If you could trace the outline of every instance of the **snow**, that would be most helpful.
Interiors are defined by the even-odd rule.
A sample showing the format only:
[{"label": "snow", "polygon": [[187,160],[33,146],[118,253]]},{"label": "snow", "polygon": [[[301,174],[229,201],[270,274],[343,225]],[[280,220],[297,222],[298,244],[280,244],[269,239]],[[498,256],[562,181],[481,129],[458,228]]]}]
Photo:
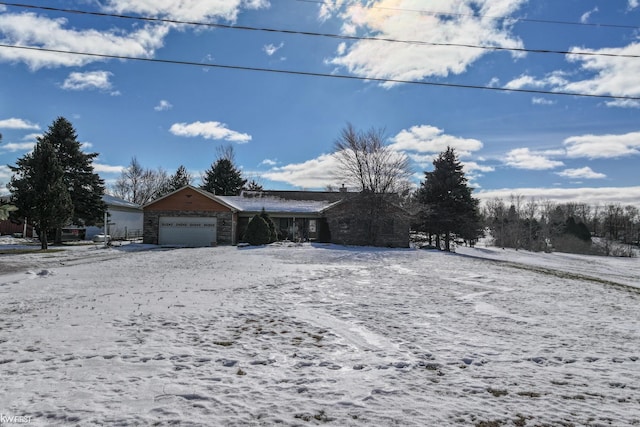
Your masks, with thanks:
[{"label": "snow", "polygon": [[638,282],[640,263],[638,259],[597,258],[562,254],[536,254],[492,248],[458,248],[458,254],[409,249],[350,248],[331,245],[276,245],[242,248],[161,249],[155,246],[132,244],[108,248],[92,245],[68,247],[64,252],[0,255],[0,263],[12,266],[0,271],[0,363],[3,391],[0,395],[0,411],[4,416],[31,417],[31,425],[238,425],[479,425],[490,420],[508,425],[640,425],[640,323]]},{"label": "snow", "polygon": [[142,212],[141,206],[135,203],[125,200],[121,198],[106,194],[102,195],[102,199],[108,206],[113,207],[119,207],[132,209],[136,210],[140,210]]},{"label": "snow", "polygon": [[259,212],[263,209],[269,212],[283,213],[316,214],[338,203],[326,200],[294,200],[268,196],[260,197],[232,196],[215,196],[220,200],[240,211],[249,212]]}]

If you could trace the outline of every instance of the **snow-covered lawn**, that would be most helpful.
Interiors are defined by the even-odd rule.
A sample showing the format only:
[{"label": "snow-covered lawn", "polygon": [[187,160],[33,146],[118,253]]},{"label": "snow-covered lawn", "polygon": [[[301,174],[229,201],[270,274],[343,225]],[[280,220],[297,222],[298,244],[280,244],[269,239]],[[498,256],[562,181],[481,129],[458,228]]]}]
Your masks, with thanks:
[{"label": "snow-covered lawn", "polygon": [[[0,255],[0,262],[12,266],[0,275],[0,410],[3,416],[30,417],[31,425],[276,425],[402,425],[429,426],[640,425],[640,292],[624,285],[639,285],[640,260],[535,254],[486,248],[460,249],[458,254],[413,250],[395,250],[314,245],[247,248],[228,247],[162,250],[136,245],[105,249],[90,244],[55,253]],[[512,262],[529,264],[532,268],[520,268]]]}]

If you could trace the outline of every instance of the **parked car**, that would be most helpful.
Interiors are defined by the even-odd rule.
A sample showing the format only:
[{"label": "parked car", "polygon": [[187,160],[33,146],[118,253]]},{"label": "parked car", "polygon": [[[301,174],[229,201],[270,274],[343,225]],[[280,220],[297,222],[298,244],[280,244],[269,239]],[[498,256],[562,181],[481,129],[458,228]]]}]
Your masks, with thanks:
[{"label": "parked car", "polygon": [[[96,243],[100,243],[105,242],[105,235],[103,234],[98,234],[94,236],[92,240]],[[110,235],[106,235],[106,241],[107,243],[111,241],[111,237]]]}]

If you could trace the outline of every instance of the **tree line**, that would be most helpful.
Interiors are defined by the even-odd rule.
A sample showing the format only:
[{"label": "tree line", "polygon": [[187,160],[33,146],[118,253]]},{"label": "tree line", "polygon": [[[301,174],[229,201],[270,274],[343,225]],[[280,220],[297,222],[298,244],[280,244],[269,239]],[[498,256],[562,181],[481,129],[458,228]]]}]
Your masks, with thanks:
[{"label": "tree line", "polygon": [[[142,206],[156,199],[179,189],[186,185],[193,185],[195,180],[184,165],[180,165],[174,174],[170,175],[162,168],[152,169],[143,167],[134,156],[130,163],[123,171],[111,189],[112,195]],[[257,191],[262,190],[262,186],[254,179],[250,180],[244,178],[242,173],[235,163],[235,154],[232,146],[226,146],[218,147],[216,159],[202,175],[200,188],[217,195],[237,195],[243,190],[250,190]]]},{"label": "tree line", "polygon": [[[477,199],[472,197],[460,163],[453,149],[449,148],[434,161],[434,172],[425,172],[425,179],[413,198],[409,197],[411,171],[407,157],[384,144],[384,130],[358,131],[348,124],[335,142],[335,153],[340,165],[337,175],[354,186],[364,197],[359,216],[367,223],[366,232],[371,243],[384,225],[382,212],[386,203],[394,203],[411,210],[418,204],[417,214],[421,219],[415,223],[417,228],[444,240],[444,250],[450,250],[450,241],[457,235],[472,240],[479,236]],[[15,216],[28,218],[40,236],[42,249],[47,249],[50,231],[55,229],[56,241],[60,239],[62,227],[71,223],[80,226],[96,225],[103,219],[107,207],[101,199],[105,192],[105,182],[94,172],[93,163],[98,153],[84,153],[71,123],[63,117],[58,117],[43,135],[39,137],[33,151],[18,159],[15,166],[9,166],[14,175],[7,186],[12,195],[11,199],[16,208]],[[113,195],[140,205],[147,203],[193,182],[193,178],[182,164],[172,176],[161,168],[155,169],[144,168],[134,156],[110,190]],[[255,180],[248,181],[236,165],[232,146],[219,148],[217,158],[202,175],[200,188],[217,195],[238,195],[242,189],[263,190]]]},{"label": "tree line", "polygon": [[[72,124],[65,117],[57,117],[42,136],[37,137],[33,151],[18,159],[15,165],[8,165],[13,175],[7,187],[11,194],[11,203],[0,206],[0,219],[12,218],[27,218],[38,234],[43,251],[48,249],[49,242],[62,243],[62,228],[71,224],[81,227],[102,224],[107,207],[102,198],[107,190],[104,182],[94,170],[93,162],[99,153],[85,153]],[[109,191],[112,195],[137,204],[142,205],[193,183],[194,179],[185,166],[181,164],[171,176],[161,168],[153,169],[143,167],[134,156]],[[201,189],[220,195],[237,195],[242,189],[262,190],[262,186],[255,181],[243,178],[241,171],[235,165],[234,152],[231,146],[218,148],[218,157],[201,177]]]},{"label": "tree line", "polygon": [[[507,203],[501,199],[494,199],[486,202],[482,210],[483,222],[490,232],[496,246],[535,251],[549,251],[553,250],[577,253],[611,255],[633,255],[631,247],[640,243],[640,212],[637,207],[630,205],[624,207],[620,204],[598,205],[593,206],[585,203],[557,203],[547,200],[526,199],[520,195],[512,195]],[[594,244],[594,238],[598,238],[599,244]]]},{"label": "tree line", "polygon": [[[334,175],[361,196],[357,215],[365,224],[366,241],[373,242],[389,221],[387,205],[391,204],[400,208],[397,215],[411,215],[413,230],[421,234],[428,245],[447,251],[452,250],[452,242],[463,240],[471,245],[488,230],[497,246],[536,251],[551,249],[587,253],[593,252],[592,236],[604,237],[604,254],[615,254],[616,248],[612,242],[637,245],[640,238],[640,214],[635,206],[608,205],[603,207],[576,203],[555,204],[548,201],[539,202],[515,195],[506,203],[499,199],[488,201],[481,210],[465,175],[462,164],[453,148],[448,147],[434,159],[432,170],[424,171],[424,178],[414,191],[410,182],[413,173],[408,157],[385,144],[384,129],[357,130],[348,123],[334,143],[334,155],[339,164]],[[58,242],[61,228],[69,224],[85,226],[101,223],[106,209],[102,197],[106,190],[104,182],[93,170],[93,161],[99,154],[83,152],[72,123],[60,116],[37,141],[33,151],[18,159],[15,166],[9,166],[14,175],[7,186],[11,193],[12,217],[28,217],[41,237],[42,248],[46,249],[50,231],[54,231],[54,239]],[[144,168],[134,156],[110,190],[113,195],[140,205],[147,203],[194,182],[194,178],[182,164],[172,175],[161,169]],[[200,189],[219,195],[237,195],[243,190],[261,191],[263,187],[254,180],[247,180],[236,165],[233,147],[218,147],[217,157],[201,177]],[[5,216],[10,212],[6,207],[1,215]]]}]

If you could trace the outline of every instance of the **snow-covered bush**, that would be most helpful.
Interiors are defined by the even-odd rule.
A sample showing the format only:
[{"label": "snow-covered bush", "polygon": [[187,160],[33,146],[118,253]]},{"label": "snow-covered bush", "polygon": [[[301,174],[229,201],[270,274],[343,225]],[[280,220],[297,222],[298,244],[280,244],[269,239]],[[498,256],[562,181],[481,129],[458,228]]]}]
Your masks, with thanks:
[{"label": "snow-covered bush", "polygon": [[270,239],[269,244],[278,240],[278,234],[276,226],[274,222],[271,218],[266,212],[264,208],[263,208],[261,212],[260,216],[265,222],[268,225],[270,234]]},{"label": "snow-covered bush", "polygon": [[244,236],[244,240],[251,245],[262,245],[266,244],[271,243],[272,234],[269,226],[267,223],[260,215],[257,214],[252,217],[247,226]]}]

